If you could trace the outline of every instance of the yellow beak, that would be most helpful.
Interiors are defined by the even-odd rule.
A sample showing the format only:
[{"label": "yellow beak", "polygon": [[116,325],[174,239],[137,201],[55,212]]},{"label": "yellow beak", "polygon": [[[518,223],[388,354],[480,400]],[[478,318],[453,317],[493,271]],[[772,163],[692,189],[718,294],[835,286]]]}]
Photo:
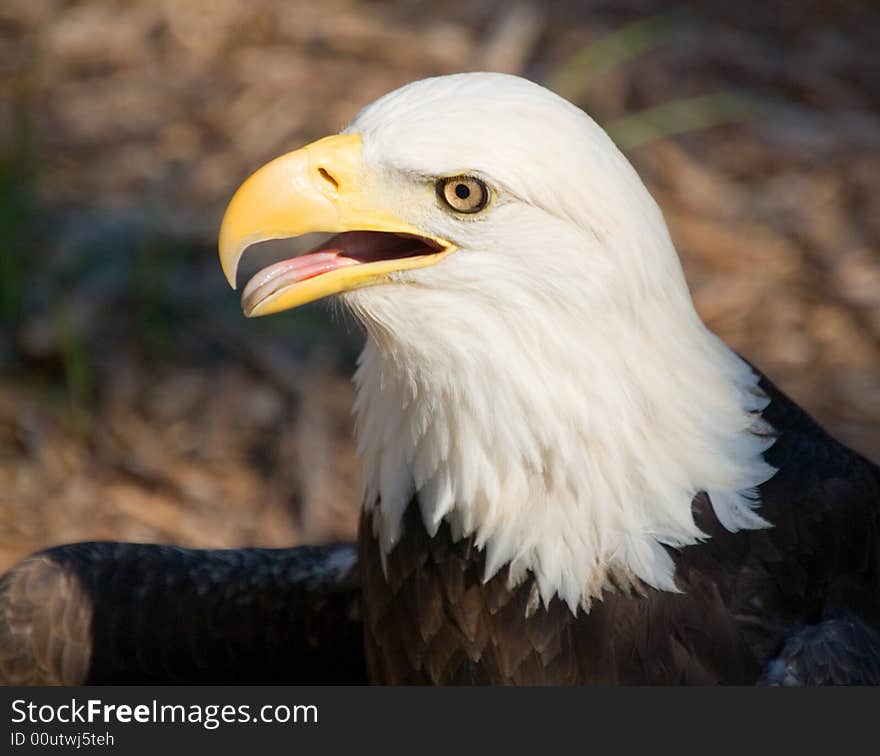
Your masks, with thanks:
[{"label": "yellow beak", "polygon": [[219,235],[219,256],[223,271],[230,285],[235,289],[238,264],[245,250],[252,244],[271,239],[288,238],[314,232],[375,231],[411,235],[431,239],[439,248],[438,252],[395,259],[371,261],[343,267],[284,286],[246,311],[247,316],[263,315],[288,309],[334,294],[387,280],[390,273],[434,264],[454,249],[450,243],[426,234],[395,216],[376,202],[365,188],[360,134],[345,134],[325,138],[271,161],[248,178],[235,193],[224,214]]}]

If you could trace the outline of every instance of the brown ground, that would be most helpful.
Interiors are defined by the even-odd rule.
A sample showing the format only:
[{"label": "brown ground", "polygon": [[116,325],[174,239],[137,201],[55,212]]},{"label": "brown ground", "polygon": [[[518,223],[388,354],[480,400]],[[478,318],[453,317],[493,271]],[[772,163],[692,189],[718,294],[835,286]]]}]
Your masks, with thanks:
[{"label": "brown ground", "polygon": [[[0,9],[0,316],[0,570],[33,549],[60,542],[96,538],[162,541],[201,546],[278,545],[350,536],[360,476],[351,440],[349,375],[360,336],[351,324],[334,324],[321,308],[252,322],[243,319],[216,263],[213,241],[223,205],[242,178],[265,160],[316,137],[339,129],[360,107],[398,84],[427,75],[482,68],[518,72],[551,84],[613,129],[664,208],[701,312],[712,328],[763,369],[843,440],[880,460],[880,13],[865,3],[834,3],[706,2],[699,13],[657,19],[665,4],[649,0],[592,3],[412,2],[83,1],[5,0]],[[679,135],[648,140],[659,118]],[[612,42],[606,35],[639,19],[644,22]],[[739,121],[697,131],[700,121]],[[684,108],[676,99],[710,94]]]}]

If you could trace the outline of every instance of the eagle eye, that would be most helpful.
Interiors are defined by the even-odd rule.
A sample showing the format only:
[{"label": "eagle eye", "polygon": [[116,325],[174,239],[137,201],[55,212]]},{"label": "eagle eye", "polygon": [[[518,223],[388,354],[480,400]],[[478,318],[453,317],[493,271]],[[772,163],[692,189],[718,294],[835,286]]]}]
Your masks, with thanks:
[{"label": "eagle eye", "polygon": [[441,179],[437,184],[438,194],[445,204],[457,212],[467,214],[473,214],[485,208],[490,198],[490,192],[485,183],[479,179],[471,176],[454,176]]}]

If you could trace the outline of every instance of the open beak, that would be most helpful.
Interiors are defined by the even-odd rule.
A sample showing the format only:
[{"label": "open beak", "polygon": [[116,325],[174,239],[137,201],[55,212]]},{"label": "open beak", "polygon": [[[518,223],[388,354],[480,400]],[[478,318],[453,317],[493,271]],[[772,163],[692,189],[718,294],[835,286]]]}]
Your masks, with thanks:
[{"label": "open beak", "polygon": [[235,193],[224,214],[219,237],[219,260],[229,284],[235,289],[239,260],[250,245],[271,239],[288,238],[314,232],[342,232],[313,252],[272,265],[256,274],[243,290],[242,305],[246,316],[258,316],[282,311],[328,296],[389,280],[391,273],[433,265],[455,250],[452,243],[426,235],[379,205],[365,188],[360,134],[344,134],[323,139],[271,161],[248,178]]}]

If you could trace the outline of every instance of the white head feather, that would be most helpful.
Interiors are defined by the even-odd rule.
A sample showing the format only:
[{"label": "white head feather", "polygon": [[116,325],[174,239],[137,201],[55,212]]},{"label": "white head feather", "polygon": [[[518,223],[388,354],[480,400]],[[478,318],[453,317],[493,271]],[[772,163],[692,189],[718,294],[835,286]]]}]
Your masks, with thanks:
[{"label": "white head feather", "polygon": [[[662,214],[634,170],[601,128],[579,109],[545,89],[520,78],[495,74],[465,74],[418,81],[387,95],[363,110],[346,130],[362,134],[367,177],[402,219],[458,245],[458,251],[434,266],[398,274],[391,283],[346,293],[344,299],[367,326],[368,336],[356,376],[358,445],[365,462],[365,506],[373,510],[375,531],[385,554],[400,540],[403,512],[415,496],[427,529],[433,534],[445,519],[456,537],[472,536],[486,554],[486,579],[508,564],[512,583],[533,572],[545,603],[557,594],[575,611],[612,586],[641,581],[658,589],[675,590],[673,563],[664,547],[691,544],[703,537],[691,514],[692,498],[705,490],[721,523],[731,531],[768,525],[756,512],[756,487],[774,473],[761,454],[769,445],[759,413],[766,404],[753,371],[704,326],[695,311]],[[437,178],[457,174],[478,175],[495,191],[492,204],[476,216],[459,215],[442,206],[433,189]]]}]

